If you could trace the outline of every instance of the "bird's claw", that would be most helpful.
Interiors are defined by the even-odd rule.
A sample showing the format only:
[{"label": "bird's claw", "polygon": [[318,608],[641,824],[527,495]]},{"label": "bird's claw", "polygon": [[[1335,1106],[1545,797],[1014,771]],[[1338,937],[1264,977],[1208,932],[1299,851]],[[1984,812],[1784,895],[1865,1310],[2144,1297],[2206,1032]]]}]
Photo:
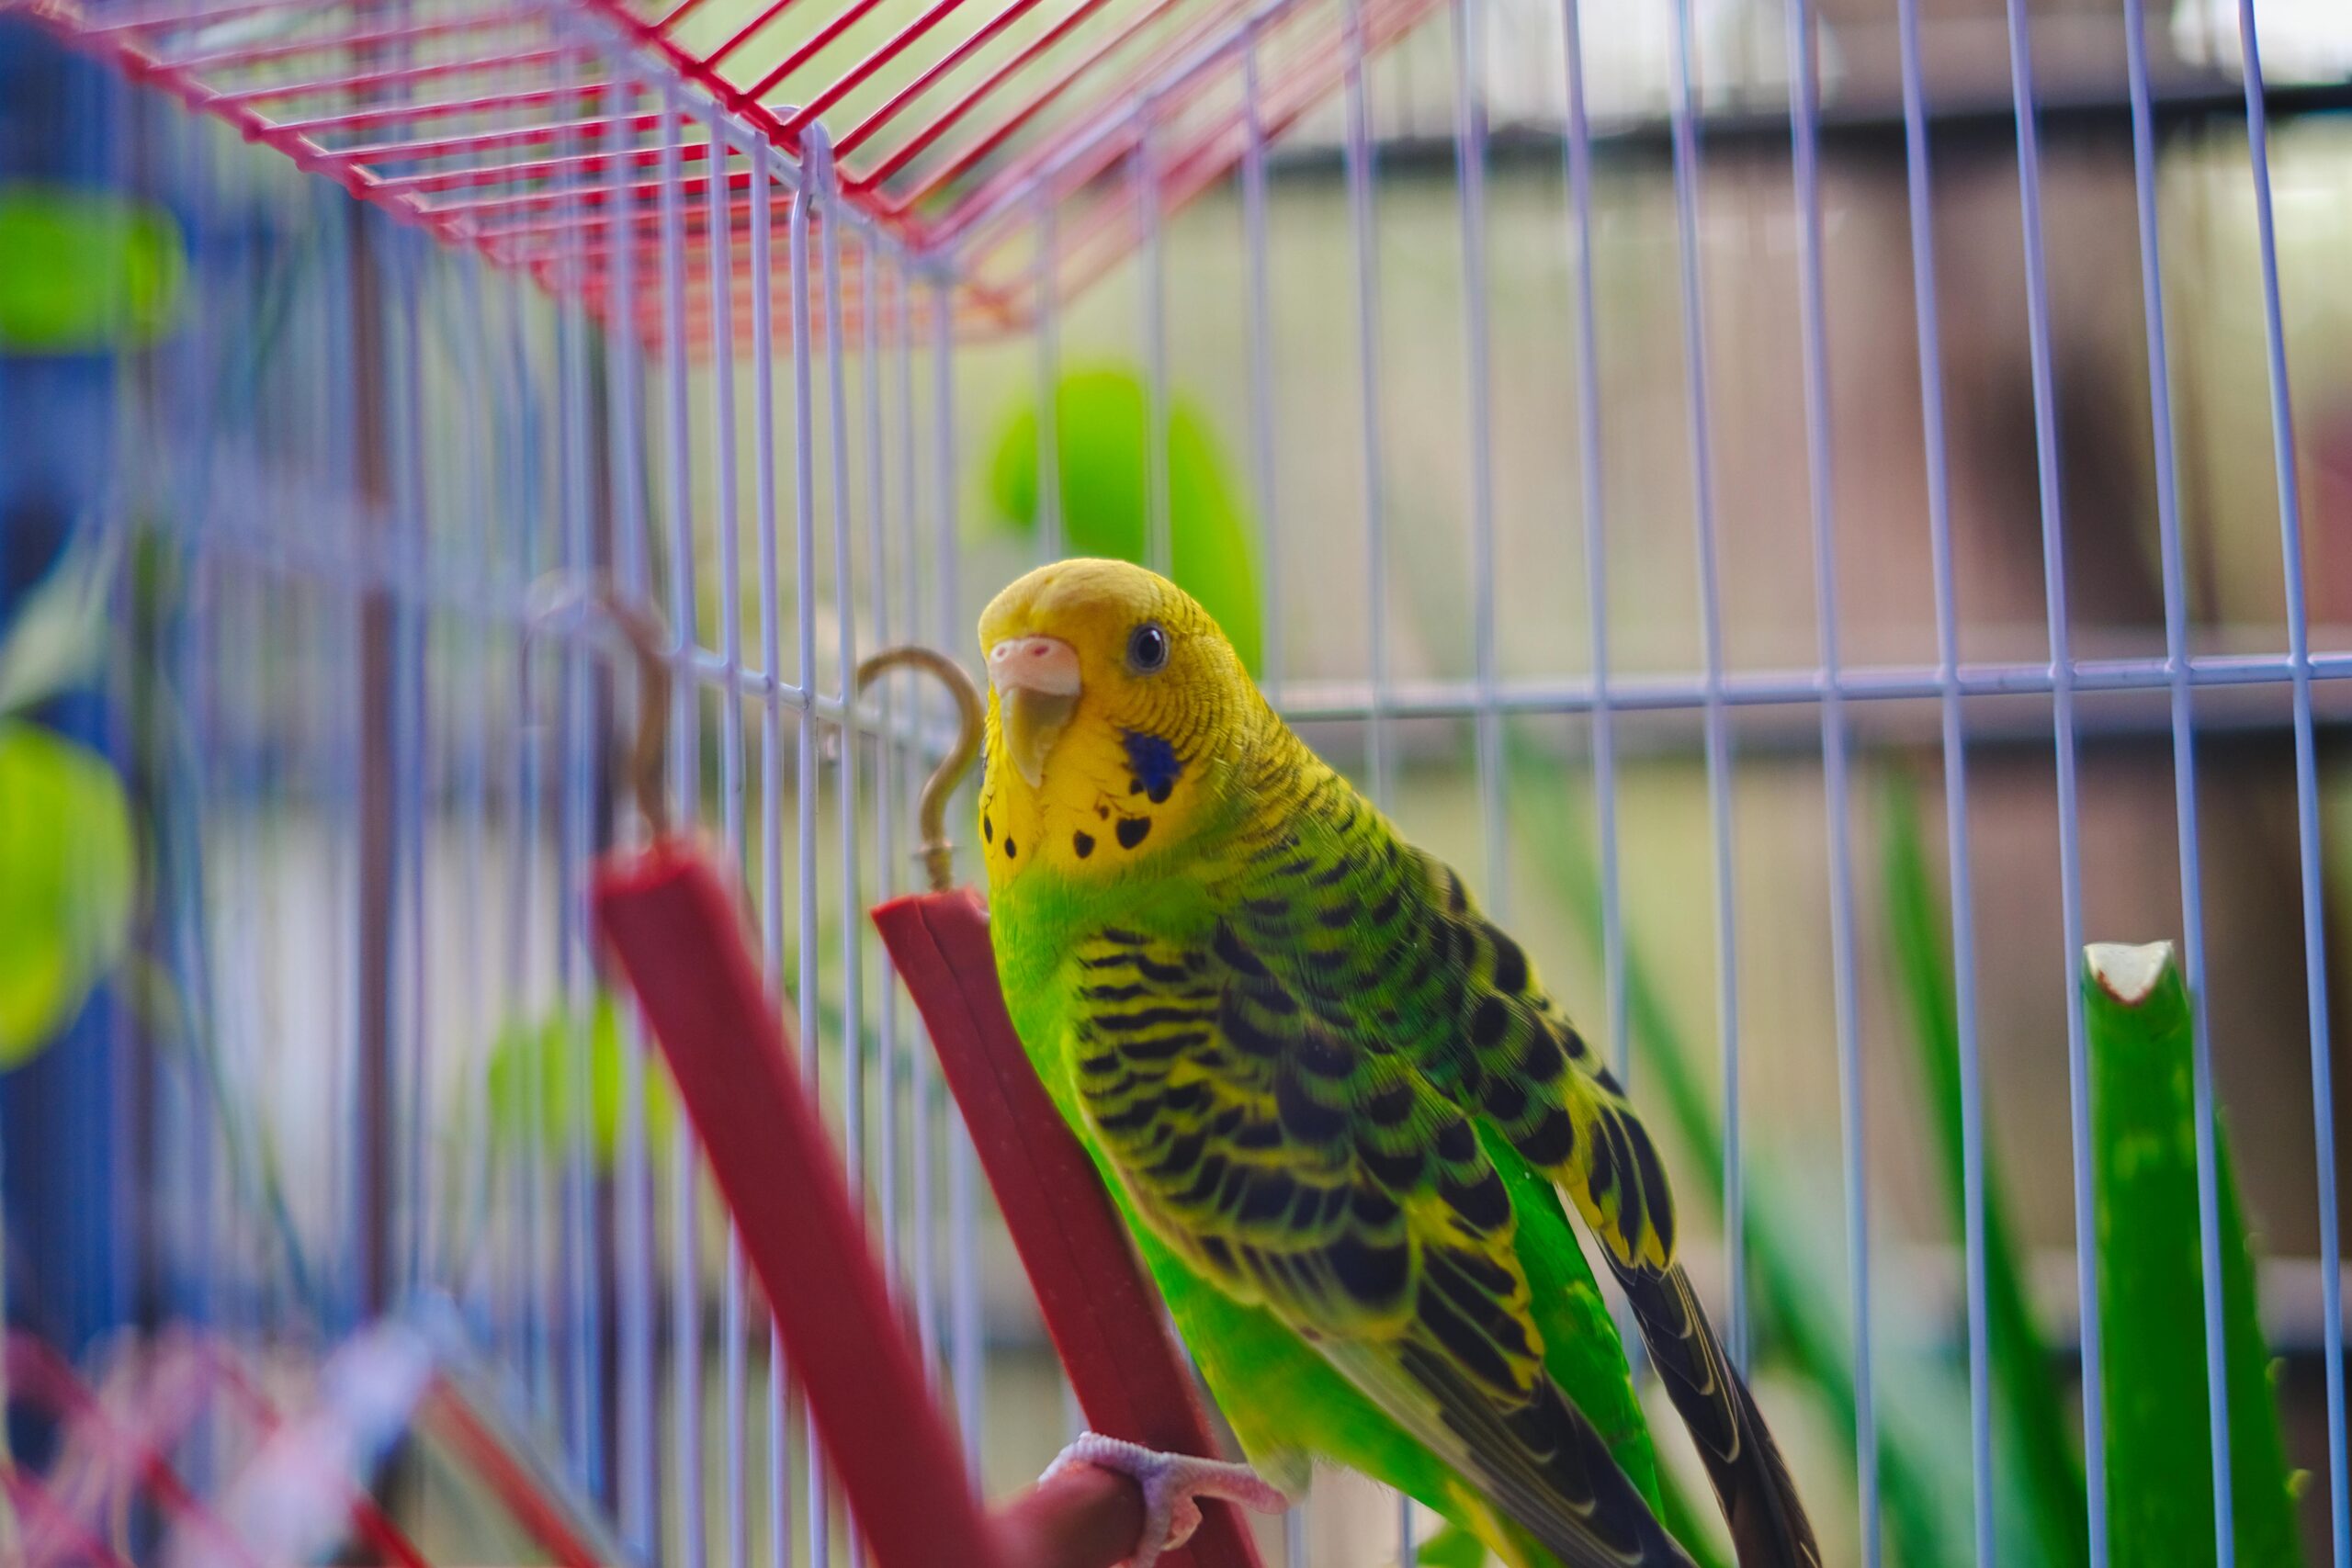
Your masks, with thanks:
[{"label": "bird's claw", "polygon": [[1247,1465],[1157,1450],[1089,1431],[1063,1450],[1040,1478],[1043,1482],[1071,1464],[1088,1463],[1128,1476],[1136,1483],[1145,1503],[1145,1521],[1136,1551],[1126,1561],[1124,1568],[1151,1568],[1162,1552],[1184,1545],[1202,1522],[1197,1500],[1205,1496],[1240,1504],[1266,1513],[1282,1513],[1290,1500]]}]

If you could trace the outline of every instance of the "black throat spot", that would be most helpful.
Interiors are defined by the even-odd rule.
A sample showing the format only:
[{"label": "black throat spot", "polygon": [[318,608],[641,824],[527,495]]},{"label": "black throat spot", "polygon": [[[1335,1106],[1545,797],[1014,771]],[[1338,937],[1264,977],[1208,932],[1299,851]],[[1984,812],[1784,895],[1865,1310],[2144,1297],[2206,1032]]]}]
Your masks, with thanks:
[{"label": "black throat spot", "polygon": [[1170,742],[1165,738],[1144,731],[1129,729],[1122,731],[1122,740],[1133,783],[1132,791],[1146,794],[1154,804],[1165,803],[1183,773],[1183,764]]}]

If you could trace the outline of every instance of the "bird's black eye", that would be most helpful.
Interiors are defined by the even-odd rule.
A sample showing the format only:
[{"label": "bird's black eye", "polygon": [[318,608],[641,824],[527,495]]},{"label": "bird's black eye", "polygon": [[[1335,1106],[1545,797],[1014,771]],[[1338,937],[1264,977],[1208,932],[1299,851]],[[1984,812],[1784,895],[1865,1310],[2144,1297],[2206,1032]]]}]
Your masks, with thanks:
[{"label": "bird's black eye", "polygon": [[1130,637],[1127,651],[1127,661],[1131,669],[1139,673],[1151,673],[1164,668],[1169,658],[1170,641],[1167,632],[1158,623],[1147,622],[1136,626]]}]

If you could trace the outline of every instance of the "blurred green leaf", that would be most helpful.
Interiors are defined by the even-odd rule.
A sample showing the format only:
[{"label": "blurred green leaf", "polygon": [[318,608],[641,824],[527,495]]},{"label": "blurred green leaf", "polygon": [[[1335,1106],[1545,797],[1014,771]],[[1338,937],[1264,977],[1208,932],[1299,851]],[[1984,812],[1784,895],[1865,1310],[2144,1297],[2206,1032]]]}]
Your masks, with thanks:
[{"label": "blurred green leaf", "polygon": [[1475,1535],[1459,1526],[1448,1523],[1416,1547],[1416,1561],[1420,1568],[1479,1568],[1488,1561],[1487,1551]]},{"label": "blurred green leaf", "polygon": [[19,712],[93,677],[104,660],[109,631],[105,611],[118,550],[118,535],[77,534],[74,544],[20,604],[0,643],[0,716]]},{"label": "blurred green leaf", "polygon": [[[2045,1558],[2052,1565],[2087,1562],[2086,1506],[2082,1461],[2045,1337],[2030,1307],[1997,1176],[1987,1165],[1983,1204],[1988,1340],[1999,1438],[2021,1489]],[[1945,903],[1931,885],[1914,790],[1904,775],[1890,773],[1883,795],[1882,867],[1890,943],[1937,1141],[1943,1190],[1954,1235],[1965,1235],[1960,1049]]]},{"label": "blurred green leaf", "polygon": [[0,351],[31,354],[90,353],[137,347],[152,342],[168,331],[177,310],[185,270],[182,237],[169,212],[155,204],[107,191],[18,182],[0,187]]},{"label": "blurred green leaf", "polygon": [[[2097,943],[2086,951],[2081,980],[2090,1058],[2103,1404],[2112,1552],[2118,1563],[2162,1562],[2182,1568],[2216,1561],[2193,1089],[2193,1025],[2189,997],[2170,942],[2137,947]],[[2302,1562],[2288,1467],[2257,1313],[2253,1263],[2224,1128],[2214,1126],[2233,1517],[2236,1561],[2252,1568],[2286,1568]]]},{"label": "blurred green leaf", "polygon": [[[586,1131],[600,1167],[609,1168],[618,1154],[627,1061],[612,996],[599,991],[584,1026],[561,1007],[537,1022],[509,1022],[493,1044],[486,1079],[492,1147],[499,1154],[511,1153],[531,1140],[535,1112],[538,1136],[549,1147],[560,1147],[582,1127],[581,1052],[585,1048]],[[673,1092],[657,1054],[648,1052],[643,1089],[649,1154],[666,1150],[677,1119]]]},{"label": "blurred green leaf", "polygon": [[124,787],[105,757],[75,742],[22,721],[0,720],[0,1071],[26,1062],[77,1015],[93,987],[110,971],[125,949],[133,901],[135,856],[132,818]]},{"label": "blurred green leaf", "polygon": [[[1055,448],[1063,534],[1070,553],[1143,562],[1147,538],[1148,389],[1143,378],[1128,368],[1101,367],[1068,373],[1055,394]],[[1253,675],[1260,670],[1262,649],[1261,610],[1253,562],[1254,529],[1228,478],[1228,469],[1206,417],[1186,399],[1170,394],[1167,444],[1170,562],[1174,581],[1196,597],[1221,626]],[[1030,400],[1009,413],[990,466],[990,493],[996,517],[1024,534],[1035,531],[1039,513],[1037,407]]]}]

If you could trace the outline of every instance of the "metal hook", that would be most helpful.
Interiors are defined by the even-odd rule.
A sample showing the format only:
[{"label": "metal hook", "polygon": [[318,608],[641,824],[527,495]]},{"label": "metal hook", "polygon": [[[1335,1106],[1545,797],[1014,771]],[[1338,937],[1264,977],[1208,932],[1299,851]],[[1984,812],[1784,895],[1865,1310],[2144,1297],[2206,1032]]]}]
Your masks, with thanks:
[{"label": "metal hook", "polygon": [[932,773],[921,793],[919,807],[922,852],[931,887],[935,892],[946,892],[953,885],[952,847],[944,827],[946,803],[978,753],[984,731],[985,707],[979,689],[963,665],[934,649],[914,644],[882,649],[865,659],[855,670],[855,684],[862,690],[876,676],[895,667],[916,667],[941,681],[957,704],[959,727],[956,742]]},{"label": "metal hook", "polygon": [[[590,589],[557,579],[548,579],[531,595],[541,604],[527,619],[526,640],[566,611],[599,612],[619,630],[635,657],[638,668],[639,714],[627,764],[631,791],[654,839],[669,834],[671,816],[663,774],[663,747],[669,726],[671,672],[662,624],[650,611],[622,597],[608,582],[599,582]],[[529,665],[526,656],[526,699]]]},{"label": "metal hook", "polygon": [[607,585],[599,595],[604,609],[622,631],[638,660],[639,715],[628,763],[633,792],[652,836],[658,840],[669,836],[671,818],[665,784],[663,750],[669,726],[671,669],[663,649],[663,627],[649,610],[624,600]]}]

